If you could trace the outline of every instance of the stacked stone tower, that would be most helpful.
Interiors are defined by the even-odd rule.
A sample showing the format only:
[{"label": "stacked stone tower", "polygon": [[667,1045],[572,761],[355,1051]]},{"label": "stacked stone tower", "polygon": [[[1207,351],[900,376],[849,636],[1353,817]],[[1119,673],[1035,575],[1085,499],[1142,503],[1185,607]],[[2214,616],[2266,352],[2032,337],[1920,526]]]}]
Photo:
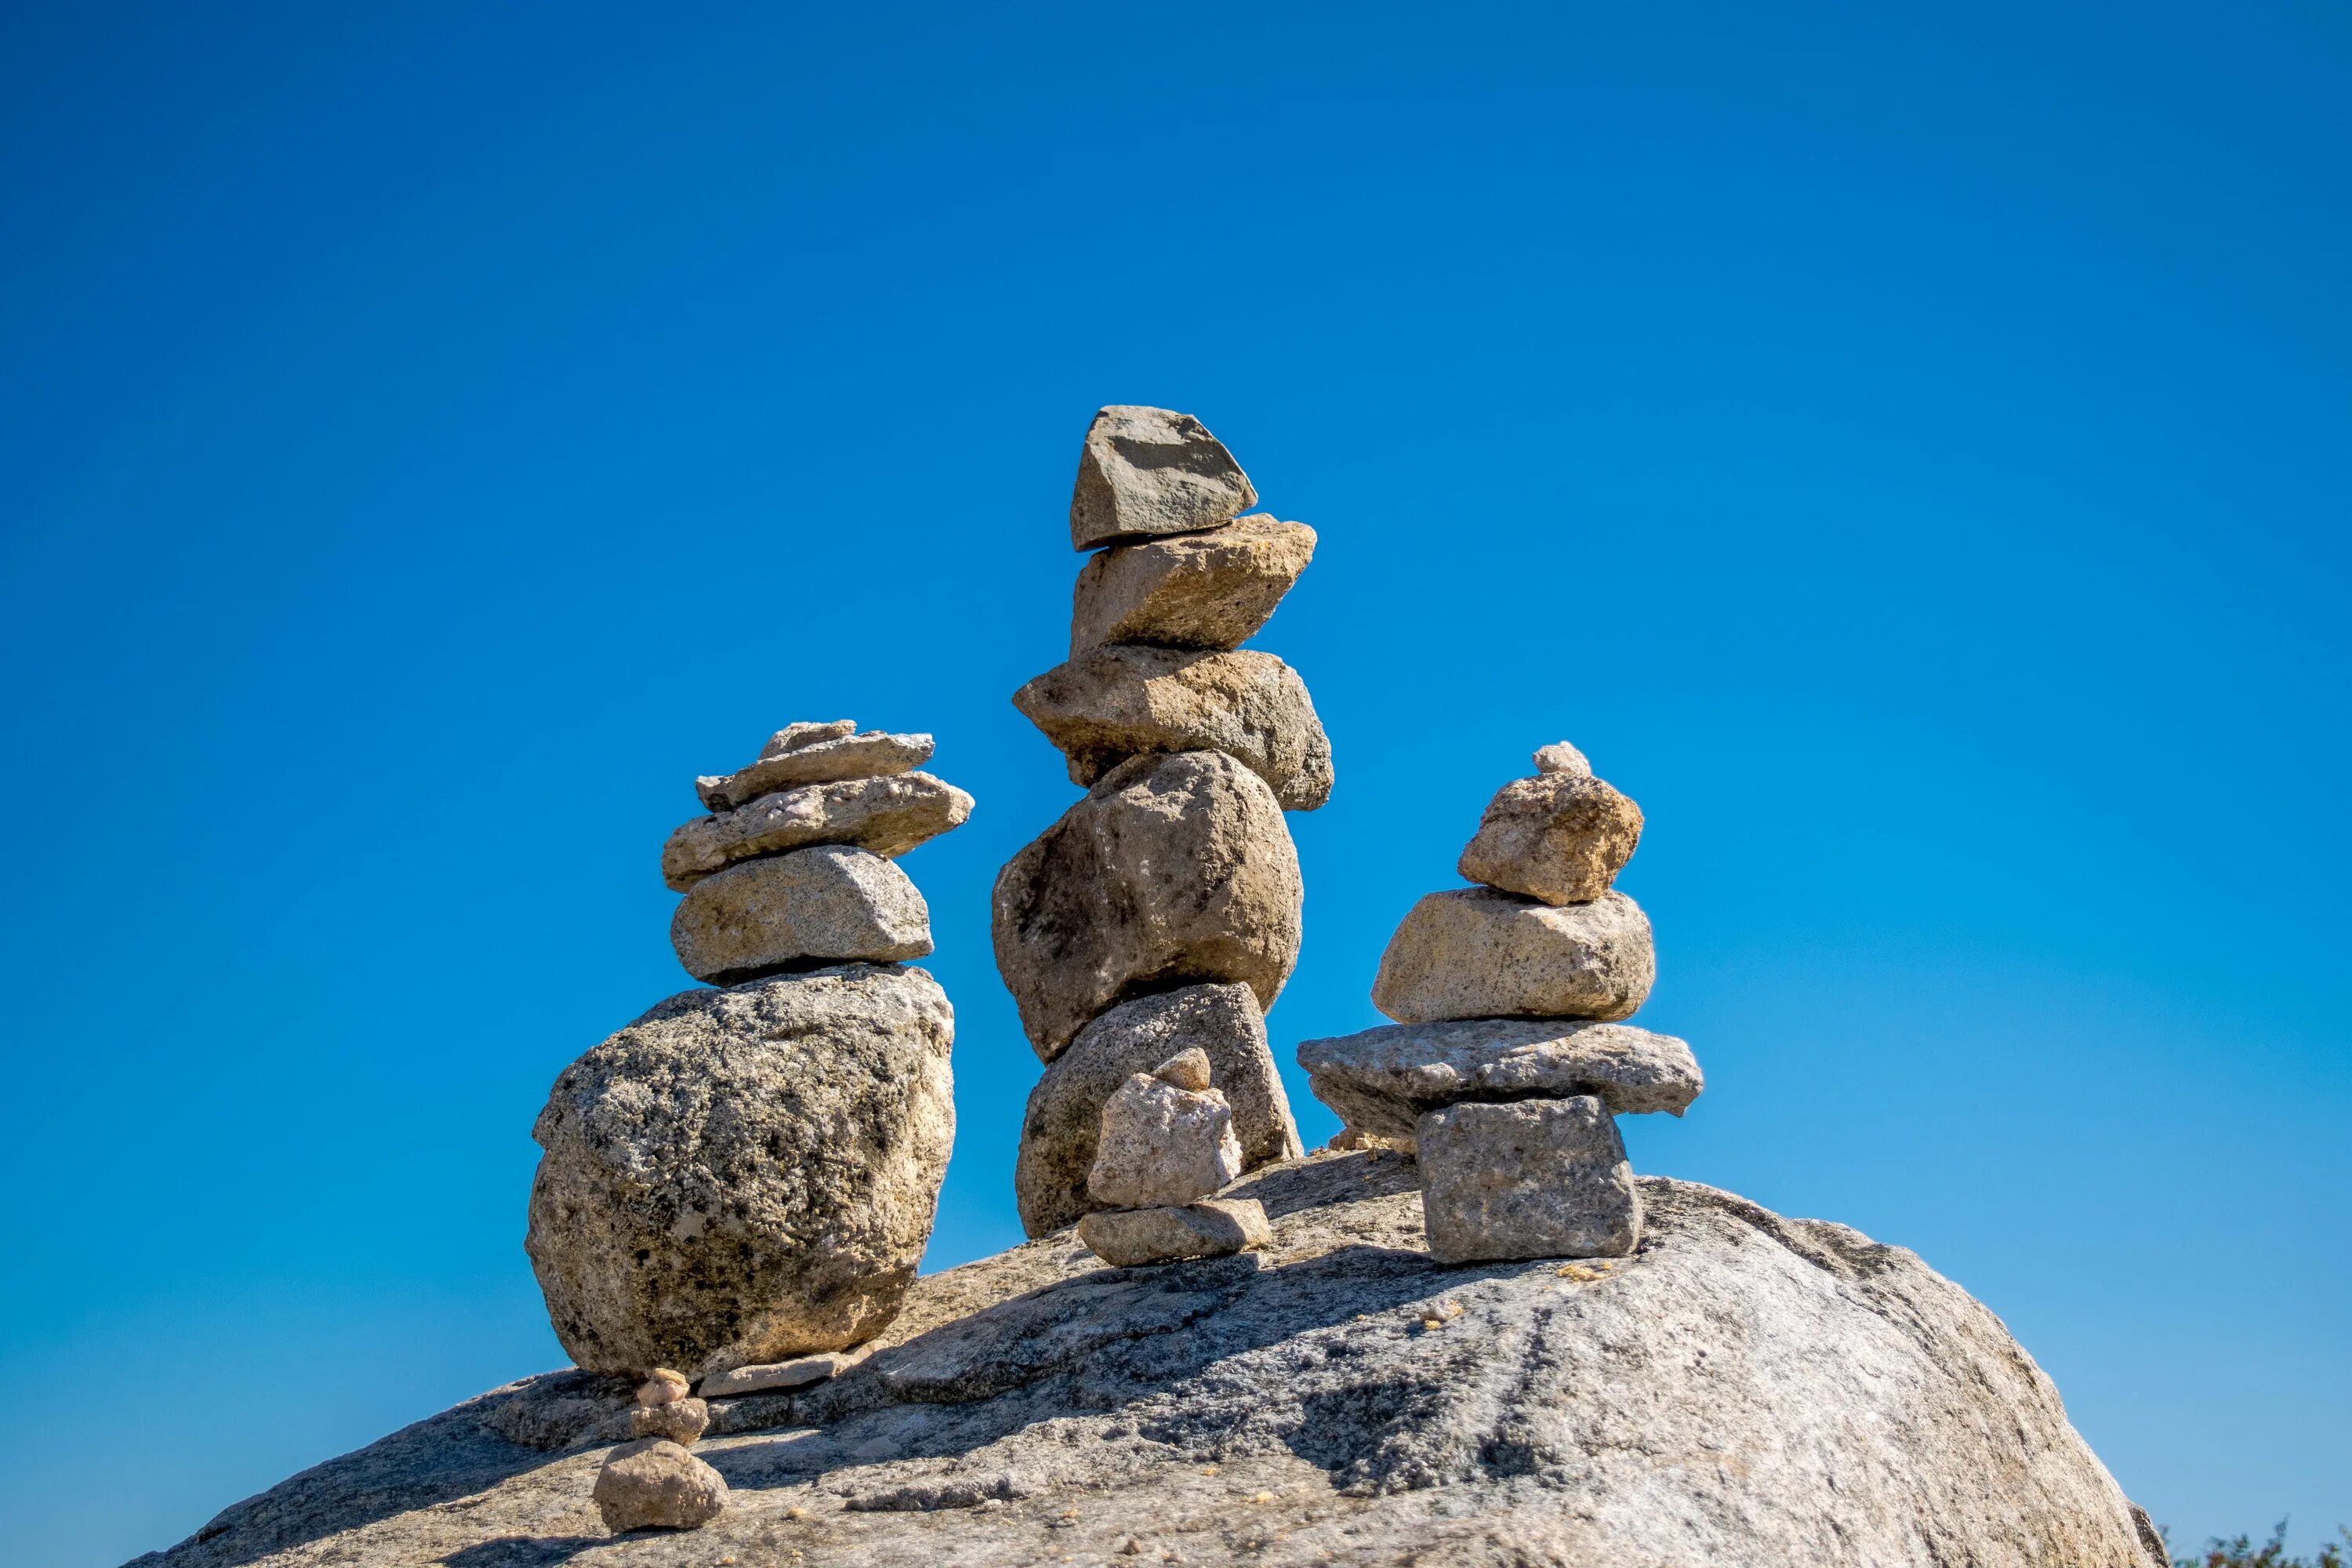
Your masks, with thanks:
[{"label": "stacked stone tower", "polygon": [[1634,803],[1595,776],[1580,752],[1562,742],[1535,753],[1536,775],[1507,784],[1492,800],[1457,868],[1478,887],[1431,893],[1415,904],[1392,937],[1375,979],[1373,1003],[1398,1025],[1299,1046],[1312,1091],[1347,1121],[1346,1140],[1411,1149],[1419,1158],[1428,1247],[1440,1262],[1630,1255],[1640,1239],[1641,1204],[1612,1117],[1620,1112],[1683,1111],[1704,1084],[1685,1042],[1620,1023],[1645,1001],[1655,976],[1651,925],[1634,901],[1610,886],[1636,847],[1643,819]]},{"label": "stacked stone tower", "polygon": [[998,965],[1045,1071],[1028,1102],[1015,1182],[1026,1230],[1037,1237],[1117,1205],[1091,1193],[1105,1108],[1128,1082],[1197,1048],[1229,1113],[1244,1171],[1301,1152],[1263,1020],[1297,962],[1304,890],[1283,812],[1319,807],[1332,788],[1331,750],[1302,681],[1279,658],[1238,647],[1262,626],[1312,556],[1316,535],[1306,525],[1244,513],[1256,493],[1233,456],[1194,418],[1162,409],[1112,405],[1098,412],[1086,438],[1071,509],[1071,546],[1090,552],[1075,587],[1069,660],[1023,686],[1013,702],[1066,756],[1070,779],[1088,793],[1001,871],[993,892],[993,941]]}]

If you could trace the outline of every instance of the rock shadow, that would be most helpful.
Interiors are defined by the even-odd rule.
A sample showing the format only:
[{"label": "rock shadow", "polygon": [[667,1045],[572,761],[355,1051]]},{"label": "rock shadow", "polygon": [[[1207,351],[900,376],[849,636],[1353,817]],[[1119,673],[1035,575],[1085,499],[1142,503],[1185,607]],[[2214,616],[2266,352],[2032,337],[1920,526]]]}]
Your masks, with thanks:
[{"label": "rock shadow", "polygon": [[459,1550],[439,1560],[446,1568],[541,1568],[565,1562],[585,1550],[620,1538],[610,1536],[562,1536],[548,1537],[509,1536],[488,1540]]}]

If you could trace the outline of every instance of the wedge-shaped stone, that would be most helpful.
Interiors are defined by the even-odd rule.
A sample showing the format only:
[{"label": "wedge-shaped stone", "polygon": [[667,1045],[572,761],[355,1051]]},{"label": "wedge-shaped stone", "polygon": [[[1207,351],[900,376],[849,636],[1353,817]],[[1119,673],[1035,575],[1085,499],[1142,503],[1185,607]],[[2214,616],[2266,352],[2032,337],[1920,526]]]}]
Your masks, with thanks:
[{"label": "wedge-shaped stone", "polygon": [[1066,1226],[1099,1205],[1087,1194],[1087,1178],[1097,1156],[1102,1108],[1128,1078],[1188,1050],[1197,1049],[1207,1058],[1211,1083],[1225,1094],[1245,1172],[1276,1161],[1297,1158],[1304,1153],[1255,996],[1246,984],[1197,984],[1119,1004],[1088,1023],[1048,1066],[1029,1098],[1015,1172],[1016,1197],[1026,1233],[1035,1237]]},{"label": "wedge-shaped stone", "polygon": [[[923,764],[934,752],[934,738],[928,733],[907,734],[872,731],[821,738],[769,752],[734,774],[697,778],[697,795],[713,813],[729,810],[772,793],[802,785],[900,774]],[[793,731],[789,728],[769,742],[772,748]]]},{"label": "wedge-shaped stone", "polygon": [[852,965],[673,996],[580,1058],[560,1075],[532,1133],[544,1151],[532,1188],[526,1243],[558,1338],[577,1366],[598,1372],[673,1367],[692,1377],[864,1342],[891,1321],[918,1271],[952,1140],[951,1011],[940,987],[923,970]]},{"label": "wedge-shaped stone", "polygon": [[896,775],[805,785],[765,795],[736,809],[688,821],[675,831],[664,847],[662,860],[666,884],[677,892],[736,862],[821,844],[848,844],[887,857],[898,856],[967,820],[973,797],[929,774],[917,772]]},{"label": "wedge-shaped stone", "polygon": [[1303,682],[1291,668],[1272,655],[1249,650],[1215,652],[1114,644],[1096,648],[1035,678],[1014,693],[1013,703],[1066,755],[1071,781],[1087,785],[1127,758],[1144,753],[1213,749],[1232,756],[1265,780],[1286,810],[1313,810],[1328,799],[1333,778],[1330,746]]},{"label": "wedge-shaped stone", "polygon": [[1211,1199],[1185,1205],[1091,1212],[1078,1221],[1079,1239],[1102,1260],[1116,1267],[1135,1267],[1272,1248],[1275,1238],[1260,1201],[1254,1199]]},{"label": "wedge-shaped stone", "polygon": [[689,1530],[708,1522],[724,1511],[730,1496],[725,1481],[716,1470],[677,1442],[650,1437],[614,1448],[599,1473],[592,1493],[606,1529],[618,1532],[652,1528]]},{"label": "wedge-shaped stone", "polygon": [[1303,1042],[1296,1054],[1315,1095],[1354,1130],[1385,1139],[1410,1139],[1421,1115],[1460,1102],[1595,1096],[1612,1113],[1664,1112],[1680,1115],[1704,1088],[1703,1076],[1685,1041],[1623,1024],[1538,1019],[1478,1019],[1378,1027],[1353,1035]]},{"label": "wedge-shaped stone", "polygon": [[670,937],[681,963],[696,978],[722,986],[794,968],[810,968],[852,961],[885,963],[919,958],[932,952],[927,906],[919,891],[897,863],[867,850],[829,844],[737,864],[694,883],[674,913]]},{"label": "wedge-shaped stone", "polygon": [[1201,982],[1243,982],[1265,1008],[1279,993],[1297,960],[1303,895],[1296,852],[1274,795],[1255,775],[1220,752],[1135,757],[1103,777],[1045,833],[1018,852],[998,874],[992,895],[992,939],[998,968],[1017,1004],[1026,1035],[1043,1060],[1054,1060],[1086,1023],[1122,999]]},{"label": "wedge-shaped stone", "polygon": [[1088,1194],[1107,1208],[1181,1205],[1213,1194],[1240,1176],[1243,1156],[1233,1130],[1230,1108],[1218,1089],[1188,1090],[1159,1078],[1137,1073],[1127,1079],[1103,1108],[1097,1156],[1088,1176]]},{"label": "wedge-shaped stone", "polygon": [[1086,437],[1070,512],[1072,547],[1083,551],[1116,541],[1215,527],[1235,517],[1256,501],[1256,492],[1231,453],[1196,419],[1181,413],[1142,405],[1108,405],[1098,410]]},{"label": "wedge-shaped stone", "polygon": [[1443,1264],[1536,1258],[1630,1257],[1640,1240],[1641,1201],[1613,1121],[1597,1097],[1581,1096],[1565,1100],[1459,1104],[1422,1117],[1416,1130],[1425,1230],[1431,1256]]},{"label": "wedge-shaped stone", "polygon": [[1081,568],[1073,595],[1071,656],[1105,643],[1139,643],[1203,649],[1234,649],[1261,628],[1311,560],[1318,538],[1306,525],[1255,514],[1213,531],[1111,547],[1090,557]]},{"label": "wedge-shaped stone", "polygon": [[739,1366],[705,1380],[701,1387],[703,1399],[739,1397],[758,1393],[789,1390],[823,1383],[860,1363],[871,1354],[875,1345],[872,1342],[845,1350],[823,1352],[780,1363]]},{"label": "wedge-shaped stone", "polygon": [[1558,905],[1588,902],[1604,894],[1636,848],[1644,818],[1630,798],[1591,774],[1553,770],[1504,784],[1486,808],[1479,830],[1459,858],[1458,870],[1465,879]]},{"label": "wedge-shaped stone", "polygon": [[1650,922],[1630,898],[1613,890],[1589,903],[1559,907],[1481,888],[1434,892],[1418,901],[1393,934],[1381,963],[1371,997],[1378,1009],[1401,1023],[1519,1016],[1614,1021],[1631,1016],[1646,998],[1655,977]]}]

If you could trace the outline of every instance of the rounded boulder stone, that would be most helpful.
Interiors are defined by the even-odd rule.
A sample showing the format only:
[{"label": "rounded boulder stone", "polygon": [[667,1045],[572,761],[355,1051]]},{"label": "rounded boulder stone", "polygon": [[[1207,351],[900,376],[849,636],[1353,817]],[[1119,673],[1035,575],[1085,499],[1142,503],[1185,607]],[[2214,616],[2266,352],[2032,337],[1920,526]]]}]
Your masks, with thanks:
[{"label": "rounded boulder stone", "polygon": [[1633,801],[1591,774],[1554,770],[1512,782],[1500,788],[1486,809],[1477,833],[1460,855],[1457,868],[1465,879],[1537,898],[1556,907],[1589,901],[1602,896],[1635,850],[1644,821]]},{"label": "rounded boulder stone", "polygon": [[1432,893],[1420,900],[1401,923],[1382,957],[1371,994],[1375,1007],[1398,1023],[1518,1016],[1616,1021],[1633,1015],[1646,998],[1654,981],[1655,963],[1650,922],[1632,899],[1613,890],[1588,903],[1559,907],[1507,893],[1476,888]]},{"label": "rounded boulder stone", "polygon": [[923,970],[853,965],[673,996],[578,1059],[561,1075],[533,1131],[544,1151],[531,1193],[527,1246],[558,1338],[577,1365],[594,1372],[675,1366],[694,1376],[862,1343],[897,1315],[929,1237],[953,1134],[951,1006]]},{"label": "rounded boulder stone", "polygon": [[643,1529],[690,1529],[717,1518],[727,1506],[729,1490],[721,1475],[677,1443],[655,1437],[615,1447],[597,1475],[592,1496],[607,1528],[616,1532]]},{"label": "rounded boulder stone", "polygon": [[869,851],[846,846],[822,846],[736,864],[691,886],[674,913],[670,936],[680,962],[696,978],[724,986],[791,968],[808,968],[853,961],[885,963],[924,957],[933,950],[926,902],[911,880],[895,862]]}]

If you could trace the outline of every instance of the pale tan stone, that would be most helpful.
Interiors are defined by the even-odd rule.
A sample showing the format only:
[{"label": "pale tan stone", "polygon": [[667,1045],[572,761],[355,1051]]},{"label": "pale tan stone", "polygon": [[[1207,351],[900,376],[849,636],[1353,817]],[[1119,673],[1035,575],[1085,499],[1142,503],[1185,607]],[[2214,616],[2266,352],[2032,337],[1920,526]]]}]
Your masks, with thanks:
[{"label": "pale tan stone", "polygon": [[1256,514],[1209,531],[1113,546],[1087,559],[1074,588],[1070,652],[1074,658],[1102,643],[1142,643],[1188,648],[1231,649],[1259,631],[1311,560],[1318,538],[1308,526]]},{"label": "pale tan stone", "polygon": [[690,886],[674,913],[670,935],[681,964],[699,980],[727,985],[782,971],[856,961],[884,963],[918,959],[933,951],[927,906],[919,889],[895,862],[866,850],[845,846],[820,846],[733,865]]},{"label": "pale tan stone", "polygon": [[1211,1088],[1193,1092],[1150,1075],[1131,1076],[1103,1108],[1096,1160],[1088,1176],[1087,1194],[1098,1203],[1116,1208],[1184,1205],[1217,1192],[1242,1174],[1242,1151],[1234,1131],[1231,1109],[1222,1093]]},{"label": "pale tan stone", "polygon": [[1414,1132],[1430,1255],[1442,1263],[1568,1257],[1627,1257],[1635,1251],[1642,1227],[1642,1204],[1613,1121],[1597,1098],[1585,1095],[1566,1100],[1461,1104],[1422,1116]]},{"label": "pale tan stone", "polygon": [[677,1402],[689,1396],[691,1384],[688,1379],[675,1370],[665,1368],[656,1368],[650,1372],[636,1391],[636,1402],[642,1405],[652,1406]]},{"label": "pale tan stone", "polygon": [[1115,1267],[1134,1267],[1198,1258],[1223,1257],[1273,1247],[1276,1240],[1261,1203],[1255,1199],[1209,1199],[1188,1205],[1089,1212],[1077,1222],[1080,1240],[1096,1255]]},{"label": "pale tan stone", "polygon": [[830,1379],[863,1363],[875,1350],[873,1342],[846,1349],[794,1358],[787,1362],[739,1366],[703,1380],[702,1396],[707,1399],[738,1397],[752,1394],[787,1390],[812,1385]]},{"label": "pale tan stone", "polygon": [[871,731],[860,734],[821,734],[796,738],[793,745],[777,745],[793,729],[835,730],[835,724],[794,727],[779,732],[758,760],[732,774],[697,778],[698,797],[713,812],[729,810],[772,793],[801,785],[899,774],[923,764],[934,752],[932,736]]},{"label": "pale tan stone", "polygon": [[822,844],[846,844],[893,858],[969,819],[973,797],[926,773],[912,772],[896,775],[803,785],[765,795],[736,809],[690,820],[677,829],[663,848],[664,880],[672,890],[683,892],[698,881],[740,861]]},{"label": "pale tan stone", "polygon": [[1591,775],[1592,772],[1590,763],[1582,752],[1570,742],[1563,741],[1539,747],[1533,754],[1533,763],[1538,773]]},{"label": "pale tan stone", "polygon": [[684,1529],[698,1527],[719,1516],[728,1504],[728,1487],[719,1474],[677,1442],[650,1437],[614,1448],[598,1475],[592,1496],[607,1528],[616,1532],[652,1528]]},{"label": "pale tan stone", "polygon": [[1650,922],[1631,899],[1613,890],[1589,903],[1555,907],[1518,896],[1476,888],[1432,893],[1417,902],[1391,939],[1375,980],[1371,1000],[1383,1014],[1401,1023],[1506,1017],[1620,1020],[1633,1014],[1646,998],[1654,981],[1655,964]]},{"label": "pale tan stone", "polygon": [[633,1438],[662,1438],[688,1447],[707,1431],[710,1417],[707,1403],[700,1398],[684,1397],[650,1405],[641,1401],[630,1413],[630,1434]]},{"label": "pale tan stone", "polygon": [[1151,1069],[1150,1076],[1183,1090],[1194,1092],[1205,1091],[1212,1087],[1212,1068],[1205,1051],[1197,1047],[1187,1048],[1166,1059]]},{"label": "pale tan stone", "polygon": [[856,722],[850,720],[829,721],[795,721],[774,732],[764,745],[760,754],[761,761],[774,758],[785,752],[847,737],[856,732]]},{"label": "pale tan stone", "polygon": [[1478,832],[1460,855],[1457,869],[1466,879],[1561,905],[1591,901],[1604,893],[1636,849],[1644,819],[1634,802],[1590,773],[1549,772],[1504,784],[1486,808]]},{"label": "pale tan stone", "polygon": [[1069,531],[1073,549],[1087,550],[1114,541],[1188,531],[1223,524],[1255,502],[1255,490],[1230,453],[1196,418],[1174,411],[1141,405],[1108,405],[1097,411],[1087,435],[1072,500]]}]

